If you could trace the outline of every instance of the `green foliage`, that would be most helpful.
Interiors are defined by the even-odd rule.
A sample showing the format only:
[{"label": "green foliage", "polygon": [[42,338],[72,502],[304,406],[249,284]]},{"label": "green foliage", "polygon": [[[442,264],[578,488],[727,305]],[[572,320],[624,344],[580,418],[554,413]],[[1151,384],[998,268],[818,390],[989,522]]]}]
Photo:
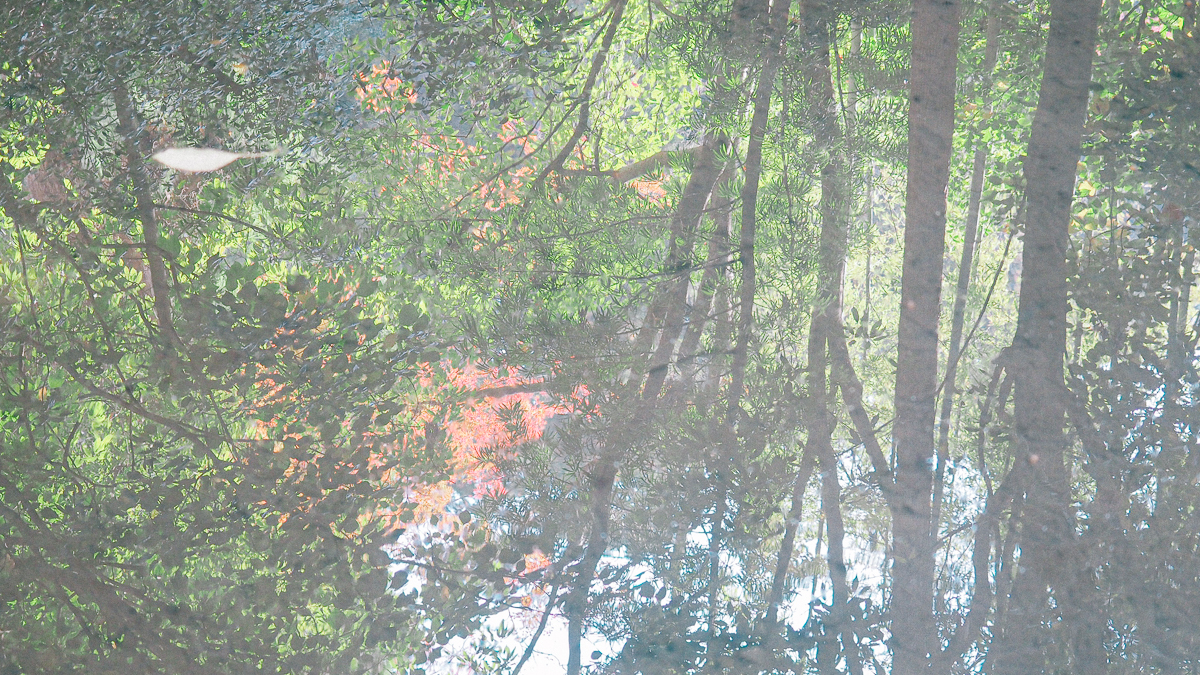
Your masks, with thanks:
[{"label": "green foliage", "polygon": [[[0,50],[0,208],[0,672],[450,672],[537,672],[550,666],[527,648],[575,651],[590,672],[887,672],[893,633],[888,460],[870,456],[857,405],[887,453],[893,407],[901,269],[910,36],[907,3],[795,2],[778,35],[757,2],[673,2],[112,2],[5,7]],[[1088,573],[1056,588],[1037,654],[1048,672],[1075,672],[1092,634],[1113,672],[1171,672],[1195,667],[1197,456],[1193,223],[1200,208],[1195,15],[1150,3],[1105,3],[1068,245],[1068,518],[1075,530],[1063,559]],[[1014,419],[1012,350],[1025,222],[1025,163],[1050,17],[1047,3],[964,3],[947,255],[961,250],[976,147],[987,151],[980,238],[970,276],[964,350],[951,429],[931,598],[948,673],[999,669],[1022,618],[1012,609],[1029,530],[1019,420]],[[157,149],[186,146],[279,153],[204,174],[176,173],[147,160]],[[808,343],[833,286],[861,402],[832,348]],[[768,104],[755,212],[743,214],[753,109],[760,93]],[[998,23],[997,66],[984,73],[990,8]],[[823,425],[836,463],[813,467]],[[758,91],[779,44],[778,78]],[[949,335],[952,292],[946,285],[942,335]],[[830,252],[827,235],[840,227],[843,250]],[[845,278],[822,278],[834,255]]]},{"label": "green foliage", "polygon": [[[5,214],[0,408],[5,411],[0,448],[1,654],[6,672],[122,671],[159,672],[358,672],[415,653],[411,601],[389,593],[384,510],[395,503],[399,476],[420,476],[440,461],[393,451],[413,436],[399,398],[412,391],[417,364],[431,344],[423,322],[402,312],[400,321],[386,320],[370,302],[374,271],[365,262],[332,270],[319,264],[340,243],[321,236],[327,216],[343,208],[326,187],[346,175],[345,156],[331,163],[319,149],[343,136],[336,85],[315,50],[328,48],[331,5],[260,3],[52,5],[6,8],[2,198]],[[240,165],[216,177],[180,175],[145,164],[148,147],[216,143],[234,149],[298,144],[282,162]],[[328,246],[301,254],[314,239]]]}]

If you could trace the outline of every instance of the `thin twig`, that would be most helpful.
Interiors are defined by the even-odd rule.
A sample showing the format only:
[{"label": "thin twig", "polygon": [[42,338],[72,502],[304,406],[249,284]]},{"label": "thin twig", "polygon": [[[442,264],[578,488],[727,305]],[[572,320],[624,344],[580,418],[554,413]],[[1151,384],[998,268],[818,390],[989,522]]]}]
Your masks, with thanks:
[{"label": "thin twig", "polygon": [[185,207],[154,203],[155,208],[171,210],[192,214],[216,217],[253,230],[268,237],[273,237],[274,235],[268,231],[260,227],[238,218],[221,213],[212,211],[193,209]]},{"label": "thin twig", "polygon": [[558,597],[558,592],[562,577],[560,575],[556,580],[550,593],[547,605],[537,628],[520,660],[509,675],[518,675],[533,653],[536,645],[546,626],[549,618],[553,609],[557,603]]}]

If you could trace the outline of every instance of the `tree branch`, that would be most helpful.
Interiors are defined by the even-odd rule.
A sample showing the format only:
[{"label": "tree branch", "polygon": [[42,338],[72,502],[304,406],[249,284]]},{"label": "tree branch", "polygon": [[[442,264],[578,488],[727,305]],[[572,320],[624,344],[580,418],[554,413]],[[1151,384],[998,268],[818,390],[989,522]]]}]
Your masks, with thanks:
[{"label": "tree branch", "polygon": [[804,495],[814,469],[816,453],[812,451],[806,446],[802,453],[802,461],[796,472],[783,538],[778,555],[768,602],[766,621],[769,626],[774,627],[778,624],[778,609],[782,603],[785,581],[794,551],[795,539],[802,514]]},{"label": "tree branch", "polygon": [[547,624],[553,608],[557,605],[559,587],[561,582],[561,576],[555,582],[552,589],[544,611],[537,628],[520,660],[509,675],[518,675],[533,653],[536,645]]},{"label": "tree branch", "polygon": [[221,213],[212,211],[193,209],[185,207],[154,203],[153,208],[172,210],[195,215],[202,215],[216,217],[247,228],[259,233],[267,237],[274,237],[274,235],[266,230],[244,220]]},{"label": "tree branch", "polygon": [[886,494],[893,484],[894,480],[889,462],[881,449],[876,430],[873,425],[863,404],[863,386],[856,373],[850,358],[844,333],[839,325],[830,332],[828,340],[829,348],[834,361],[834,375],[856,431],[872,463],[877,482]]},{"label": "tree branch", "polygon": [[555,171],[560,170],[564,162],[585,132],[590,120],[590,105],[592,92],[601,70],[606,60],[628,0],[617,0],[601,43],[599,50],[593,58],[590,70],[580,95],[573,107],[579,110],[578,120],[567,143],[540,174],[534,182],[535,188],[543,183],[546,177]]},{"label": "tree branch", "polygon": [[118,81],[113,93],[115,102],[120,132],[124,139],[126,156],[134,188],[137,212],[142,226],[154,305],[159,330],[171,345],[180,351],[181,355],[186,355],[186,350],[173,325],[167,273],[159,247],[159,231],[143,156],[148,154],[147,139],[141,129],[129,94],[124,84]]}]

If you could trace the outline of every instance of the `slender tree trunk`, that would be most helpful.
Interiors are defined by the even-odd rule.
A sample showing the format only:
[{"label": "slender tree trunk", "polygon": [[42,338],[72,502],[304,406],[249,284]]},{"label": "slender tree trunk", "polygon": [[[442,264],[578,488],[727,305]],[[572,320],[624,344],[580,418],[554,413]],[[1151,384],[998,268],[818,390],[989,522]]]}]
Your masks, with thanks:
[{"label": "slender tree trunk", "polygon": [[954,124],[954,104],[960,5],[952,0],[915,0],[913,5],[905,230],[895,401],[896,484],[891,505],[893,519],[892,624],[895,675],[907,675],[927,670],[936,642],[932,608],[934,570],[930,504],[935,440],[934,435],[938,329],[946,215],[946,194]]},{"label": "slender tree trunk", "polygon": [[840,507],[840,485],[837,472],[837,461],[831,442],[833,428],[829,406],[830,388],[827,383],[827,337],[831,328],[840,330],[843,307],[841,291],[844,272],[846,241],[843,136],[838,121],[832,74],[829,64],[831,34],[821,8],[811,8],[806,4],[803,14],[810,55],[806,60],[806,76],[819,111],[815,132],[821,142],[827,145],[828,159],[821,176],[820,227],[818,284],[808,339],[808,387],[809,391],[808,436],[803,459],[794,481],[792,501],[768,602],[767,623],[774,627],[791,558],[805,489],[815,462],[822,470],[822,508],[829,538],[827,557],[833,589],[832,608],[829,627],[833,632],[841,632],[842,646],[829,640],[818,647],[818,659],[822,672],[831,672],[839,654],[844,654],[851,673],[862,673],[852,629],[847,625],[845,606],[849,594],[843,550],[844,528]]},{"label": "slender tree trunk", "polygon": [[845,406],[857,433],[872,464],[874,478],[888,500],[892,498],[891,491],[894,487],[894,477],[889,463],[880,446],[877,434],[863,403],[863,385],[852,364],[843,326],[839,324],[831,328],[827,340],[835,380],[838,385]]},{"label": "slender tree trunk", "polygon": [[[680,344],[678,359],[680,366],[689,370],[688,379],[693,379],[698,371],[699,366],[690,362],[696,357],[705,328],[708,323],[716,320],[717,290],[726,275],[729,252],[729,236],[732,218],[732,200],[714,195],[711,208],[714,231],[709,240],[705,267],[697,291],[697,298],[686,323],[685,332]],[[732,161],[723,173],[732,175]],[[719,178],[717,184],[721,184],[724,180]]]},{"label": "slender tree trunk", "polygon": [[782,602],[787,575],[794,552],[796,535],[802,514],[804,496],[815,465],[815,450],[805,447],[802,458],[794,480],[790,506],[785,524],[784,534],[778,555],[767,607],[766,620],[769,630],[774,631],[778,623],[778,611]]},{"label": "slender tree trunk", "polygon": [[[686,268],[690,266],[695,231],[720,170],[713,162],[713,141],[707,139],[697,154],[696,163],[672,220],[667,269],[676,273],[657,288],[638,338],[639,344],[652,345],[654,335],[659,332],[658,321],[663,321],[659,343],[652,356],[646,385],[634,416],[639,424],[648,421],[660,395],[670,357],[682,326],[690,274]],[[591,527],[582,558],[576,567],[574,584],[564,603],[564,610],[568,620],[568,675],[578,675],[582,668],[581,645],[588,610],[590,587],[600,561],[608,547],[612,497],[617,475],[617,450],[606,446],[590,475]]]},{"label": "slender tree trunk", "polygon": [[[651,356],[647,377],[634,417],[639,425],[649,420],[660,396],[670,358],[683,325],[695,231],[720,170],[713,162],[713,140],[706,138],[703,146],[698,150],[694,167],[671,222],[669,247],[666,268],[673,275],[657,287],[637,339],[637,356],[649,350],[658,335],[658,345]],[[582,558],[576,566],[573,586],[564,603],[564,611],[568,620],[568,675],[578,675],[582,669],[581,646],[588,611],[590,588],[600,561],[609,545],[611,504],[618,471],[617,462],[619,458],[615,448],[605,447],[590,474],[591,526]]]},{"label": "slender tree trunk", "polygon": [[754,295],[756,284],[756,265],[754,254],[759,183],[762,175],[762,152],[775,82],[783,53],[783,44],[792,0],[780,0],[772,4],[769,0],[761,4],[768,23],[766,55],[756,86],[748,140],[743,187],[741,192],[742,206],[737,258],[741,266],[741,279],[738,295],[739,318],[731,372],[729,413],[732,420],[737,415],[744,387],[749,346],[753,321]]},{"label": "slender tree trunk", "polygon": [[141,126],[133,101],[124,85],[119,82],[113,93],[116,106],[120,132],[124,139],[126,155],[134,188],[136,212],[142,226],[142,234],[146,247],[145,254],[158,327],[164,338],[186,358],[186,350],[174,327],[167,271],[159,244],[159,227],[144,160],[150,153],[150,142]]},{"label": "slender tree trunk", "polygon": [[832,388],[827,375],[829,362],[827,346],[833,331],[841,331],[843,307],[842,291],[847,241],[846,163],[843,130],[839,123],[834,77],[830,62],[834,37],[827,7],[805,2],[803,15],[810,56],[806,58],[805,69],[816,114],[814,130],[828,157],[821,173],[821,185],[818,284],[814,302],[808,344],[809,434],[808,449],[814,453],[821,471],[822,506],[828,539],[826,554],[832,588],[831,611],[826,626],[826,640],[818,645],[817,660],[820,672],[833,673],[839,657],[845,657],[849,673],[856,675],[862,672],[861,658],[847,608],[849,590],[844,552],[845,529],[841,509],[841,495],[837,456],[833,448],[834,416],[830,409]]},{"label": "slender tree trunk", "polygon": [[[847,135],[853,137],[855,133],[855,127],[857,115],[857,105],[859,98],[859,93],[856,78],[852,70],[846,81],[846,92],[845,109],[848,126]],[[862,22],[858,19],[852,19],[850,23],[851,41],[849,56],[849,65],[854,68],[861,57],[863,30]]]},{"label": "slender tree trunk", "polygon": [[835,666],[838,656],[845,657],[850,675],[862,675],[861,655],[858,650],[856,634],[847,611],[850,591],[847,581],[847,568],[844,557],[845,528],[841,508],[841,495],[837,458],[829,439],[830,428],[821,428],[817,451],[821,469],[822,491],[822,507],[825,517],[828,539],[826,560],[829,568],[832,589],[831,610],[827,625],[830,631],[829,641],[818,645],[818,662],[822,672],[835,672]]},{"label": "slender tree trunk", "polygon": [[581,646],[587,612],[590,587],[600,560],[608,546],[612,494],[617,473],[616,458],[611,450],[606,449],[591,477],[590,504],[591,528],[583,556],[578,565],[573,587],[566,599],[564,607],[568,622],[568,656],[567,675],[578,675],[581,671]]},{"label": "slender tree trunk", "polygon": [[873,341],[865,336],[872,334],[872,309],[871,284],[873,273],[872,262],[874,241],[878,231],[874,218],[873,202],[874,198],[874,179],[875,167],[871,166],[868,172],[866,192],[867,205],[866,212],[868,228],[867,232],[865,268],[863,277],[864,291],[864,307],[859,324],[862,337],[861,346],[861,357],[864,362],[869,358],[869,351]]},{"label": "slender tree trunk", "polygon": [[1185,220],[1180,219],[1175,225],[1178,229],[1178,239],[1176,249],[1179,261],[1172,260],[1173,273],[1171,280],[1177,288],[1171,299],[1171,320],[1169,326],[1167,357],[1168,370],[1164,406],[1168,419],[1174,419],[1179,412],[1181,387],[1181,381],[1186,372],[1186,366],[1190,356],[1188,351],[1187,330],[1190,307],[1191,286],[1195,281],[1194,269],[1195,249],[1189,245],[1188,226]]},{"label": "slender tree trunk", "polygon": [[769,58],[759,77],[752,118],[746,163],[745,180],[742,192],[741,225],[737,257],[741,267],[741,277],[738,296],[738,312],[739,318],[734,349],[730,389],[730,415],[734,413],[735,401],[739,407],[744,386],[753,318],[754,296],[756,285],[756,269],[754,257],[754,247],[756,235],[756,213],[759,182],[761,177],[762,148],[773,87],[778,68],[777,59]]},{"label": "slender tree trunk", "polygon": [[[837,470],[838,462],[832,444],[833,416],[829,408],[830,388],[826,374],[828,364],[827,345],[835,339],[832,331],[841,331],[841,281],[844,268],[846,233],[844,223],[839,217],[838,198],[832,174],[837,170],[830,165],[823,182],[822,209],[826,220],[822,227],[820,273],[822,281],[810,328],[808,355],[808,380],[810,401],[808,453],[814,454],[821,470],[822,490],[822,506],[828,534],[827,560],[833,590],[829,628],[841,634],[841,647],[833,642],[824,643],[818,647],[818,661],[822,666],[822,672],[830,672],[838,654],[845,656],[851,673],[862,673],[861,663],[852,626],[847,625],[846,605],[849,595],[843,549],[844,529],[840,506],[840,484]],[[797,488],[802,477],[807,483],[807,474],[812,468],[803,463],[797,478]]]},{"label": "slender tree trunk", "polygon": [[663,328],[656,348],[651,358],[646,382],[642,394],[643,398],[649,400],[657,398],[662,390],[674,351],[683,330],[692,271],[694,240],[714,186],[722,168],[714,160],[714,147],[718,141],[706,137],[702,147],[695,157],[695,162],[672,221],[670,247],[665,269],[670,276],[662,291],[666,304]]},{"label": "slender tree trunk", "polygon": [[[1045,666],[1043,621],[1050,611],[1049,594],[1054,593],[1059,613],[1069,617],[1079,610],[1076,584],[1087,576],[1083,570],[1072,570],[1075,530],[1064,458],[1066,398],[1063,364],[1066,343],[1068,227],[1087,105],[1093,55],[1101,0],[1052,0],[1045,68],[1025,166],[1027,213],[1018,319],[1010,360],[1016,376],[1014,420],[1017,461],[1025,473],[1020,567],[1009,611],[1010,630],[1004,635],[995,673],[1036,673]],[[1077,672],[1104,672],[1103,649],[1082,649],[1078,654]]]},{"label": "slender tree trunk", "polygon": [[[783,41],[792,0],[782,0],[774,4],[763,2],[760,6],[767,19],[767,37],[765,59],[756,84],[745,165],[745,180],[741,192],[742,206],[737,258],[742,268],[738,293],[738,317],[728,398],[726,421],[728,431],[723,434],[725,452],[733,452],[736,441],[734,430],[743,416],[742,402],[751,333],[753,325],[754,296],[756,288],[755,246],[758,190],[762,172],[762,153],[775,83],[783,53]],[[727,485],[723,476],[718,476],[719,484],[721,522],[714,521],[714,538],[721,536]],[[712,646],[715,596],[710,595],[709,650]],[[718,548],[709,552],[714,558],[710,570],[715,578]]]},{"label": "slender tree trunk", "polygon": [[967,223],[965,228],[963,250],[960,258],[952,316],[951,332],[947,353],[943,392],[940,406],[937,449],[937,460],[932,507],[932,533],[936,537],[940,530],[946,466],[949,460],[949,440],[955,398],[957,391],[957,369],[965,320],[966,303],[970,282],[978,231],[978,225],[982,188],[986,164],[986,151],[980,142],[976,147],[973,164]]},{"label": "slender tree trunk", "polygon": [[[844,527],[840,507],[840,485],[837,470],[837,458],[832,446],[833,416],[829,408],[830,390],[826,373],[829,360],[827,349],[833,331],[840,331],[843,308],[842,290],[845,262],[847,231],[844,215],[843,165],[840,159],[841,148],[832,148],[830,160],[822,172],[820,255],[818,293],[814,304],[808,351],[809,395],[812,405],[809,423],[810,447],[815,452],[821,470],[822,488],[822,509],[825,515],[828,539],[827,558],[833,590],[830,628],[841,633],[842,645],[827,642],[818,649],[818,662],[828,671],[839,652],[846,657],[850,673],[861,673],[860,655],[856,651],[852,628],[846,624],[846,604],[849,595],[843,549]],[[840,140],[835,118],[824,130],[830,140]],[[824,653],[826,648],[835,648],[834,656]]]},{"label": "slender tree trunk", "polygon": [[[702,218],[712,187],[713,139],[706,136],[694,152],[695,162],[680,200],[671,218],[669,232],[668,253],[662,269],[664,276],[654,287],[642,325],[638,331],[634,347],[634,358],[647,357],[648,378],[643,390],[643,398],[652,399],[658,394],[665,376],[666,368],[686,310],[686,295],[691,275],[691,262],[696,227]],[[659,361],[664,358],[662,377],[656,384],[654,374]],[[664,352],[664,343],[671,345]]]},{"label": "slender tree trunk", "polygon": [[[938,436],[938,455],[934,489],[932,526],[935,539],[939,534],[946,468],[949,458],[949,437],[956,393],[957,373],[967,300],[977,243],[982,191],[986,171],[987,145],[977,137],[975,143],[967,218],[964,230],[964,241],[958,269],[950,335],[940,410]],[[999,0],[989,0],[987,12],[985,55],[983,70],[985,81],[983,94],[986,98],[990,93],[990,82],[997,58],[999,29]]]}]

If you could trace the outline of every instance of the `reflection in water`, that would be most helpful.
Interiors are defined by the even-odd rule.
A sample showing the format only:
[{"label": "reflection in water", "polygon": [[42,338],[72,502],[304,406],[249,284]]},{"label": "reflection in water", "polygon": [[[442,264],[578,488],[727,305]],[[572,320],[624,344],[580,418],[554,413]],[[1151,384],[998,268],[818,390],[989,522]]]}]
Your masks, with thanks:
[{"label": "reflection in water", "polygon": [[862,3],[575,0],[564,2],[109,1],[6,4],[0,44],[0,602],[0,675],[67,672],[238,673],[1059,673],[1195,672],[1200,665],[1200,459],[1195,430],[1199,318],[1193,299],[1200,107],[1195,3]]}]

